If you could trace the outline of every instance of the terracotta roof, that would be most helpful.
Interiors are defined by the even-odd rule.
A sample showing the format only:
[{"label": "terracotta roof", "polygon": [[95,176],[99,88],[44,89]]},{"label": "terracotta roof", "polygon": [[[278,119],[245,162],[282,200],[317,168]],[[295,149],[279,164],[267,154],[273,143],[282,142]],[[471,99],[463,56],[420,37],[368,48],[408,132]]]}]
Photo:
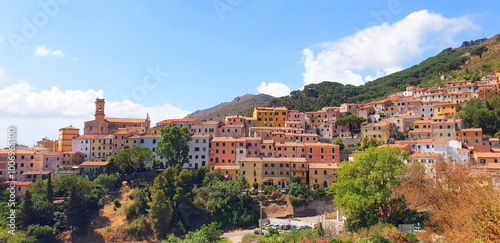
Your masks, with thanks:
[{"label": "terracotta roof", "polygon": [[309,168],[312,169],[334,169],[336,170],[341,169],[338,163],[309,163]]},{"label": "terracotta roof", "polygon": [[448,144],[448,141],[432,141],[432,144]]},{"label": "terracotta roof", "polygon": [[240,168],[240,166],[234,165],[216,165],[215,164],[214,169],[229,170],[239,170]]},{"label": "terracotta roof", "polygon": [[241,138],[225,137],[214,137],[211,142],[234,142],[241,141],[239,142],[245,141]]},{"label": "terracotta roof", "polygon": [[500,153],[488,152],[477,152],[475,153],[477,158],[500,158]]},{"label": "terracotta roof", "polygon": [[58,130],[81,130],[79,129],[71,126],[67,126],[69,127],[65,127]]},{"label": "terracotta roof", "polygon": [[160,134],[152,135],[154,134],[150,135],[143,135],[138,137],[143,138],[159,138],[162,136]]},{"label": "terracotta roof", "polygon": [[485,152],[490,152],[491,150],[490,145],[476,145],[472,146],[469,146],[469,149],[471,149],[475,151],[476,153],[480,152],[478,153]]},{"label": "terracotta roof", "polygon": [[169,119],[158,122],[157,124],[167,124],[175,122],[202,122],[199,119],[195,118],[193,119]]},{"label": "terracotta roof", "polygon": [[323,143],[319,142],[317,143],[304,143],[305,146],[316,147],[337,147],[340,145],[336,145],[328,143]]},{"label": "terracotta roof", "polygon": [[380,121],[376,123],[370,123],[362,127],[371,127],[384,126],[388,126],[390,123],[393,124],[395,123],[384,121]]},{"label": "terracotta roof", "polygon": [[80,136],[75,137],[72,139],[90,139],[98,137],[95,135],[82,135]]},{"label": "terracotta roof", "polygon": [[241,157],[240,162],[300,162],[305,163],[307,159],[303,158],[242,158]]},{"label": "terracotta roof", "polygon": [[469,128],[467,129],[463,129],[459,131],[456,132],[482,132],[482,128]]},{"label": "terracotta roof", "polygon": [[208,138],[212,135],[204,135],[196,134],[191,136],[194,138]]},{"label": "terracotta roof", "polygon": [[435,158],[442,157],[442,155],[438,153],[421,153],[417,151],[418,152],[416,152],[410,156],[413,158],[431,158],[429,157]]},{"label": "terracotta roof", "polygon": [[31,182],[9,182],[11,183],[7,182],[3,182],[6,184],[18,186],[29,186],[29,185],[33,183]]},{"label": "terracotta roof", "polygon": [[36,171],[28,171],[23,173],[23,175],[38,175],[42,174],[45,175],[51,173],[51,171],[40,171],[34,170]]},{"label": "terracotta roof", "polygon": [[402,149],[404,151],[411,152],[412,149],[410,145],[406,144],[384,144],[386,145],[382,145],[377,148],[381,148],[394,147]]},{"label": "terracotta roof", "polygon": [[108,162],[93,162],[87,161],[82,163],[81,162],[80,166],[106,166],[110,163]]},{"label": "terracotta roof", "polygon": [[141,123],[146,121],[146,119],[132,118],[114,118],[106,117],[105,120],[109,122],[115,122],[132,123]]}]

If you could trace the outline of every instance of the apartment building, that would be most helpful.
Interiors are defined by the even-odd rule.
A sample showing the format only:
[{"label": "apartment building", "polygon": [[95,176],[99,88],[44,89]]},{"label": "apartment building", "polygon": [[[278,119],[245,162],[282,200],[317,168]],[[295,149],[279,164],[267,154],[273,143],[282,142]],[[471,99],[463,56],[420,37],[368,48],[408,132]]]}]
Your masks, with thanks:
[{"label": "apartment building", "polygon": [[256,121],[257,127],[284,127],[285,123],[288,119],[288,109],[285,107],[259,107],[256,105],[254,109],[253,117],[257,120]]},{"label": "apartment building", "polygon": [[311,188],[317,188],[321,187],[323,188],[327,188],[334,183],[338,182],[338,176],[340,169],[339,164],[335,163],[310,163],[309,166],[309,184]]},{"label": "apartment building", "polygon": [[395,124],[391,122],[383,121],[379,121],[381,122],[374,123],[370,123],[363,126],[362,125],[361,132],[361,136],[370,138],[372,137],[383,141],[386,142],[391,138],[396,138],[397,136],[397,128]]}]

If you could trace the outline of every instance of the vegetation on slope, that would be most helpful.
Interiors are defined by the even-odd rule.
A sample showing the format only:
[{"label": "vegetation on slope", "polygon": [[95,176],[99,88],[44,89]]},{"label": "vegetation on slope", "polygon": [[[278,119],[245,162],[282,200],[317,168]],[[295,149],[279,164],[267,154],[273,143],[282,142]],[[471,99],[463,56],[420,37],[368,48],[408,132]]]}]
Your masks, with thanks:
[{"label": "vegetation on slope", "polygon": [[[271,100],[269,106],[285,106],[290,109],[298,110],[303,112],[308,111],[315,111],[327,106],[339,106],[343,103],[359,103],[368,102],[384,98],[392,93],[402,91],[408,86],[413,85],[419,87],[424,87],[441,86],[446,81],[441,79],[442,75],[450,80],[469,79],[478,80],[481,76],[495,71],[500,65],[500,42],[496,36],[483,42],[477,47],[463,47],[455,49],[447,48],[437,55],[427,59],[419,64],[398,72],[380,78],[360,86],[346,85],[335,82],[326,81],[318,84],[314,84],[306,85],[303,90],[292,91],[289,96],[282,97]],[[481,55],[471,55],[480,47],[487,47],[487,51],[481,53]]]}]

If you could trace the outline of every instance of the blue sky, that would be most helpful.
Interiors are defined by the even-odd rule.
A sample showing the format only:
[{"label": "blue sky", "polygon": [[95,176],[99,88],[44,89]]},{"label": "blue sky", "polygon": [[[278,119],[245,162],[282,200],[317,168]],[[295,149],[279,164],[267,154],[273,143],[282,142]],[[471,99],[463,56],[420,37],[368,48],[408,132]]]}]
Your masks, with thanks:
[{"label": "blue sky", "polygon": [[[8,1],[0,1],[0,113],[4,119],[0,125],[5,128],[12,123],[19,126],[19,142],[30,145],[42,137],[56,138],[58,128],[70,125],[83,128],[83,121],[92,119],[93,111],[92,103],[96,96],[104,96],[107,102],[107,114],[111,116],[145,117],[146,112],[151,112],[153,121],[182,116],[191,111],[207,108],[245,94],[266,93],[279,96],[308,84],[325,80],[359,84],[415,64],[447,47],[457,47],[463,41],[493,36],[500,33],[498,12],[493,9],[495,1],[418,1],[414,0],[388,1],[375,0],[358,3],[351,1],[259,1],[237,0],[195,1],[62,1],[51,0],[31,1]],[[364,35],[366,42],[352,45]],[[156,80],[150,73],[160,73]],[[26,31],[31,24],[35,31]],[[44,127],[35,130],[33,124]]]}]

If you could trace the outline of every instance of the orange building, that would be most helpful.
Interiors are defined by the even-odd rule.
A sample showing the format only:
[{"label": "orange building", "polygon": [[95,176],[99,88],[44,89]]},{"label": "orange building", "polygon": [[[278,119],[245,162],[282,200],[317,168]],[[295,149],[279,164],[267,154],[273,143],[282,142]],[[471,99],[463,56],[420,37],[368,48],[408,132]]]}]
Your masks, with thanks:
[{"label": "orange building", "polygon": [[114,141],[113,151],[113,155],[115,155],[120,151],[124,149],[129,147],[127,143],[126,143],[128,138],[134,136],[135,134],[134,132],[120,131],[113,133],[114,138],[113,143]]},{"label": "orange building", "polygon": [[59,129],[59,137],[58,150],[56,151],[61,152],[72,151],[72,142],[73,138],[79,136],[79,129],[71,126]]},{"label": "orange building", "polygon": [[252,157],[260,157],[260,147],[262,142],[262,138],[256,138],[246,137],[242,138],[220,137],[214,137],[210,143],[209,163],[212,169],[217,165],[238,165],[241,158]]},{"label": "orange building", "polygon": [[456,132],[456,139],[461,142],[465,145],[482,145],[482,128],[471,128],[469,129],[463,129],[459,131]]},{"label": "orange building", "polygon": [[304,143],[305,151],[305,156],[309,164],[310,163],[340,163],[340,150],[338,145],[331,144],[325,143]]},{"label": "orange building", "polygon": [[43,173],[44,161],[44,154],[40,152],[33,150],[15,150],[14,169],[14,178],[9,178],[9,153],[10,150],[6,149],[0,149],[0,176],[7,180],[25,182],[23,181],[27,181],[24,174],[30,172],[39,173]]}]

